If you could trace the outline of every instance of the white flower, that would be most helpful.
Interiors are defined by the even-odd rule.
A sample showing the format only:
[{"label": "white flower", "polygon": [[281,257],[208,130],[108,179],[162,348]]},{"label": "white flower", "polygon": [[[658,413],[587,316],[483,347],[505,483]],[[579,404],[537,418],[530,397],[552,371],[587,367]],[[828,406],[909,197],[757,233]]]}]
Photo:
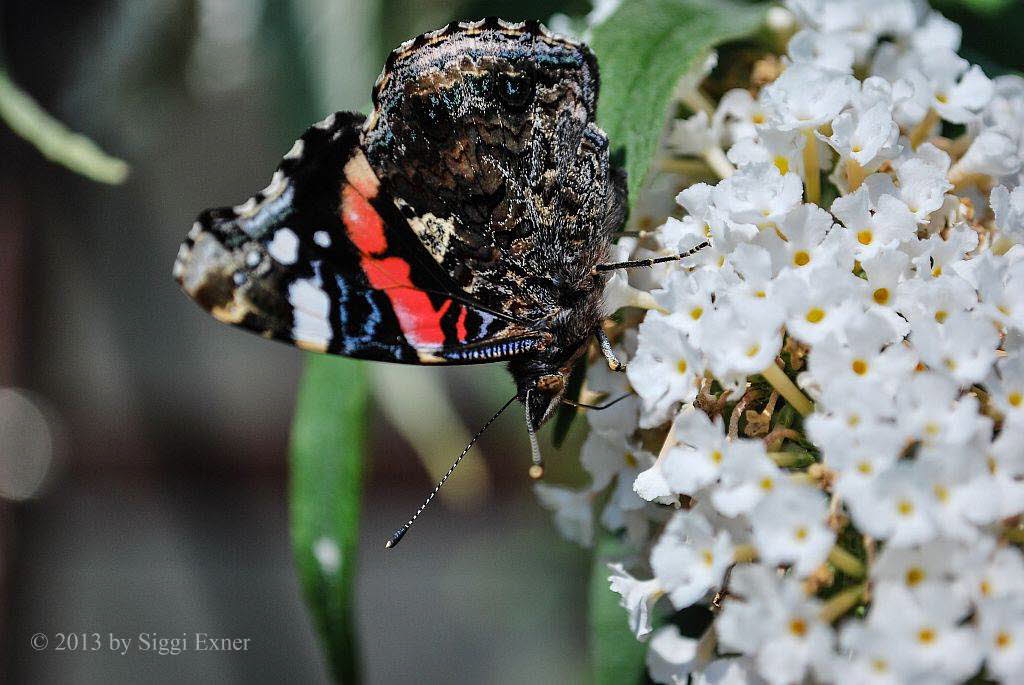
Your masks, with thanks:
[{"label": "white flower", "polygon": [[591,499],[592,493],[586,489],[577,491],[544,483],[535,483],[534,492],[544,507],[555,512],[555,524],[559,531],[565,538],[584,546],[590,546],[593,542],[594,526]]},{"label": "white flower", "polygon": [[1017,154],[1017,144],[1011,137],[999,131],[990,129],[981,132],[971,144],[967,151],[952,168],[950,173],[952,177],[962,179],[972,175],[992,176],[997,179],[1017,173],[1021,168],[1022,161]]},{"label": "white flower", "polygon": [[801,179],[795,174],[781,174],[777,167],[769,163],[749,165],[740,169],[732,176],[724,180],[712,189],[711,196],[715,206],[734,222],[757,225],[781,222],[784,216],[800,204],[803,191]]},{"label": "white flower", "polygon": [[890,665],[900,676],[903,682],[915,680],[919,682],[957,683],[972,675],[980,665],[981,655],[971,630],[959,625],[968,610],[967,604],[937,585],[927,585],[912,593],[900,584],[881,583],[874,589],[874,601],[866,619],[868,628],[881,634],[894,648],[890,655],[895,662]]},{"label": "white flower", "polygon": [[1002,413],[1019,428],[1024,428],[1024,355],[1018,353],[999,360],[996,364],[993,372],[986,381],[986,387],[989,391],[991,399]]},{"label": "white flower", "polygon": [[751,512],[759,502],[777,489],[785,486],[786,472],[778,467],[768,456],[762,441],[756,440],[737,440],[732,444],[729,454],[729,459],[724,462],[720,484],[711,493],[711,500],[716,510],[728,517],[734,517]]},{"label": "white flower", "polygon": [[1000,234],[1015,243],[1024,243],[1024,186],[1013,188],[1012,192],[1003,186],[998,186],[991,191],[990,198],[991,206],[995,216],[995,225]]},{"label": "white flower", "polygon": [[756,241],[771,253],[774,271],[779,272],[786,268],[795,269],[805,268],[826,264],[836,264],[839,254],[848,253],[843,244],[827,238],[835,225],[831,214],[813,204],[802,204],[787,213],[775,230],[761,232]]},{"label": "white flower", "polygon": [[996,357],[998,334],[994,327],[981,317],[973,313],[957,312],[949,316],[944,324],[938,323],[934,317],[921,317],[910,314],[911,339],[919,353],[923,362],[933,369],[947,373],[962,385],[969,385],[983,380],[988,374]]},{"label": "white flower", "polygon": [[843,224],[855,239],[853,245],[857,259],[863,260],[884,253],[893,254],[895,248],[916,238],[916,219],[904,202],[889,194],[871,197],[868,186],[861,186],[858,190],[850,194],[837,198],[833,203],[831,211]]},{"label": "white flower", "polygon": [[735,567],[730,577],[730,593],[733,597],[725,602],[715,627],[721,645],[727,650],[754,656],[759,674],[770,683],[781,685],[801,681],[810,664],[830,653],[831,643],[830,629],[819,619],[820,606],[817,600],[807,597],[795,579],[777,575],[774,570],[758,564],[742,564]]},{"label": "white flower", "polygon": [[949,155],[927,142],[911,154],[907,154],[894,162],[898,184],[894,183],[893,178],[887,174],[873,174],[864,181],[872,198],[878,198],[884,195],[895,196],[904,202],[919,223],[925,223],[931,213],[942,207],[944,194],[953,187],[947,178],[950,164]]},{"label": "white flower", "polygon": [[791,564],[796,575],[800,577],[808,575],[825,560],[835,540],[835,533],[828,528],[825,522],[827,507],[824,496],[817,488],[794,486],[776,488],[760,502],[750,516],[753,527],[755,544],[762,560],[769,564]]},{"label": "white flower", "polygon": [[847,503],[854,521],[858,528],[878,539],[888,540],[894,546],[908,546],[926,542],[936,538],[937,528],[931,511],[933,494],[928,490],[920,477],[920,470],[912,464],[900,462],[858,489],[847,494]]},{"label": "white flower", "polygon": [[1007,600],[983,602],[979,607],[979,640],[981,647],[986,653],[986,665],[989,673],[1006,683],[1021,682],[1024,677],[1024,597],[1017,596]]},{"label": "white flower", "polygon": [[714,424],[703,411],[692,410],[680,413],[675,423],[675,434],[680,443],[672,447],[666,454],[661,466],[661,470],[672,489],[676,493],[692,495],[705,486],[717,480],[731,447],[725,436],[721,417],[717,417]]},{"label": "white flower", "polygon": [[866,169],[874,169],[884,161],[893,158],[899,151],[897,144],[899,136],[899,128],[892,118],[891,107],[884,103],[879,103],[863,112],[852,110],[844,111],[832,121],[832,137],[819,136],[824,140],[839,154],[842,160],[852,159]]},{"label": "white flower", "polygon": [[1024,596],[1024,554],[1015,547],[996,547],[995,542],[988,538],[981,538],[970,552],[962,555],[957,560],[961,568],[961,575],[958,581],[960,592],[977,603],[993,600],[1005,601],[1011,598]]},{"label": "white flower", "polygon": [[672,129],[667,143],[680,155],[698,155],[713,147],[717,147],[719,136],[706,112],[700,111],[686,119],[677,119],[672,121]]},{"label": "white flower", "polygon": [[915,367],[917,360],[914,354],[901,344],[892,345],[900,335],[883,315],[871,311],[852,315],[838,334],[830,334],[823,343],[812,348],[808,361],[810,374],[823,386],[836,382],[860,383],[873,388],[891,387],[902,382]]},{"label": "white flower", "polygon": [[829,70],[846,74],[851,73],[855,57],[855,52],[852,46],[845,44],[843,33],[822,33],[813,30],[805,29],[800,31],[792,37],[788,45],[788,52],[794,63],[808,63]]},{"label": "white flower", "polygon": [[946,540],[938,540],[916,547],[886,547],[880,555],[871,570],[872,580],[877,583],[891,583],[903,586],[912,593],[927,585],[937,584],[941,587],[945,587],[955,579],[958,571],[956,560],[962,548],[960,544]]},{"label": "white flower", "polygon": [[637,639],[643,639],[652,632],[651,617],[651,612],[654,605],[664,593],[656,580],[640,581],[624,570],[623,564],[613,563],[607,566],[613,573],[608,578],[611,590],[621,596],[620,605],[628,611],[629,628]]},{"label": "white flower", "polygon": [[789,333],[802,342],[812,345],[824,341],[829,334],[839,334],[852,314],[860,310],[861,292],[864,288],[864,281],[855,277],[847,271],[831,266],[823,266],[817,268],[786,272],[778,277],[776,291],[778,300],[787,311],[786,327]]},{"label": "white flower", "polygon": [[685,682],[688,676],[706,666],[706,660],[701,658],[698,640],[683,636],[677,626],[670,624],[656,630],[650,638],[646,661],[648,673],[654,682],[666,685],[674,685],[680,682]]},{"label": "white flower", "polygon": [[639,328],[637,355],[627,367],[627,377],[641,398],[643,406],[641,427],[651,427],[659,424],[667,419],[673,407],[679,403],[693,401],[697,391],[697,380],[703,373],[703,361],[698,352],[686,339],[685,332],[674,326],[669,319],[652,311]]},{"label": "white flower", "polygon": [[794,63],[777,79],[762,91],[761,98],[766,108],[769,126],[781,130],[809,130],[831,122],[848,103],[858,88],[856,79],[809,63]]},{"label": "white flower", "polygon": [[708,316],[701,336],[709,359],[709,367],[717,380],[726,388],[739,393],[748,375],[759,373],[772,364],[782,345],[781,325],[783,320],[781,309],[776,307],[760,307],[744,312],[743,306],[726,309],[717,309]]},{"label": "white flower", "polygon": [[681,609],[696,603],[713,588],[719,585],[726,570],[733,562],[731,537],[727,531],[715,531],[708,521],[699,511],[677,511],[652,549],[650,561],[651,567],[659,584],[667,593],[674,606]]}]

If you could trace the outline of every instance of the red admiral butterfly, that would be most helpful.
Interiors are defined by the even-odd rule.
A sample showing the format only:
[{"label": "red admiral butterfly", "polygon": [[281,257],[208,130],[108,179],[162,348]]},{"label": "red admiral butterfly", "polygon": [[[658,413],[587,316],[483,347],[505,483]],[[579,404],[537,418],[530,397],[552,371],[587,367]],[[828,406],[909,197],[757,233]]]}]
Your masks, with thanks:
[{"label": "red admiral butterfly", "polygon": [[286,155],[268,186],[240,206],[203,211],[179,251],[173,274],[186,292],[217,319],[308,349],[363,359],[414,364],[466,364],[507,361],[525,411],[533,452],[532,477],[544,473],[534,434],[561,402],[570,371],[596,334],[611,365],[618,366],[601,328],[603,270],[642,265],[638,263],[602,265],[613,234],[625,222],[625,173],[609,164],[608,138],[594,122],[598,91],[598,65],[587,46],[554,34],[538,22],[512,23],[493,18],[453,23],[402,44],[391,53],[373,91],[372,114],[336,113],[307,130]]}]

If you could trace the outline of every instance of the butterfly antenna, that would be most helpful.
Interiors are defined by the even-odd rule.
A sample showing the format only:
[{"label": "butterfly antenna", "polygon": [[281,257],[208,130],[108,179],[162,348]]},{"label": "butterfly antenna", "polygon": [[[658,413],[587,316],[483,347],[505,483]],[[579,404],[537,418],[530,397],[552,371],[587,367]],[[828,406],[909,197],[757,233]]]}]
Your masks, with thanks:
[{"label": "butterfly antenna", "polygon": [[643,267],[649,267],[658,264],[669,262],[682,260],[709,246],[710,242],[705,241],[682,253],[663,257],[596,265],[593,269],[597,272],[601,272],[624,269]]},{"label": "butterfly antenna", "polygon": [[533,479],[540,479],[544,474],[544,468],[543,457],[541,453],[533,424],[530,408],[529,397],[530,390],[528,391],[524,405],[528,432],[531,449],[531,454],[532,464],[529,470],[529,476]]},{"label": "butterfly antenna", "polygon": [[510,406],[517,396],[514,395],[478,430],[461,453],[455,460],[415,513],[405,524],[395,531],[385,545],[388,550],[397,545],[443,486],[478,439],[499,416]]}]

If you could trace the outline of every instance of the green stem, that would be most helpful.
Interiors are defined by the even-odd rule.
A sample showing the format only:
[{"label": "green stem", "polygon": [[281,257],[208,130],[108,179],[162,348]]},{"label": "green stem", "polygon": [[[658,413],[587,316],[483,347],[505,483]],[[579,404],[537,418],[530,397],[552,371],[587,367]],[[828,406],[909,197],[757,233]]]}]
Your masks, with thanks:
[{"label": "green stem", "polygon": [[813,412],[813,404],[775,362],[766,369],[761,374],[786,401],[804,417]]},{"label": "green stem", "polygon": [[0,116],[14,132],[35,146],[44,157],[95,181],[110,184],[124,183],[130,167],[123,161],[107,154],[88,138],[69,129],[42,109],[35,100],[15,85],[4,68],[0,66]]},{"label": "green stem", "polygon": [[821,618],[826,622],[831,623],[837,620],[863,601],[865,592],[867,589],[867,583],[862,583],[846,589],[830,598],[823,606],[821,610]]},{"label": "green stem", "polygon": [[835,544],[831,550],[828,557],[828,561],[848,575],[855,578],[860,578],[864,577],[866,570],[862,561],[848,551]]}]

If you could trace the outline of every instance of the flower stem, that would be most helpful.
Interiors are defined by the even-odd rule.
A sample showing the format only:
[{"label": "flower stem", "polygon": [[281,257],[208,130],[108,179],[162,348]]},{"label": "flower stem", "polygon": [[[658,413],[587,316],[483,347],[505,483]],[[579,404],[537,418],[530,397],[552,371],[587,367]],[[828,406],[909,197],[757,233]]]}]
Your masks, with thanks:
[{"label": "flower stem", "polygon": [[783,371],[776,362],[765,369],[761,374],[784,399],[797,411],[803,416],[810,414],[814,409],[813,404]]},{"label": "flower stem", "polygon": [[932,130],[939,120],[939,115],[934,108],[930,108],[924,118],[911,132],[909,136],[910,142],[912,146],[915,150],[928,139]]},{"label": "flower stem", "polygon": [[735,169],[721,148],[722,147],[714,146],[709,148],[702,153],[703,158],[711,169],[722,179],[728,178],[735,173]]},{"label": "flower stem", "polygon": [[821,616],[822,620],[829,623],[833,622],[844,615],[850,610],[859,604],[862,600],[867,587],[867,583],[862,583],[848,588],[830,598],[824,605],[821,610]]},{"label": "flower stem", "polygon": [[806,198],[808,203],[818,204],[821,194],[820,179],[820,173],[817,142],[813,128],[804,130],[805,142],[803,152],[803,161]]},{"label": "flower stem", "polygon": [[795,452],[777,451],[772,452],[767,452],[768,456],[781,468],[786,468],[794,466],[802,460],[804,459],[804,455]]},{"label": "flower stem", "polygon": [[857,190],[867,175],[865,170],[855,159],[851,158],[846,160],[846,174],[850,193]]},{"label": "flower stem", "polygon": [[848,551],[838,545],[834,545],[830,551],[828,557],[828,561],[848,575],[857,578],[863,578],[866,572],[866,569],[862,561]]}]

